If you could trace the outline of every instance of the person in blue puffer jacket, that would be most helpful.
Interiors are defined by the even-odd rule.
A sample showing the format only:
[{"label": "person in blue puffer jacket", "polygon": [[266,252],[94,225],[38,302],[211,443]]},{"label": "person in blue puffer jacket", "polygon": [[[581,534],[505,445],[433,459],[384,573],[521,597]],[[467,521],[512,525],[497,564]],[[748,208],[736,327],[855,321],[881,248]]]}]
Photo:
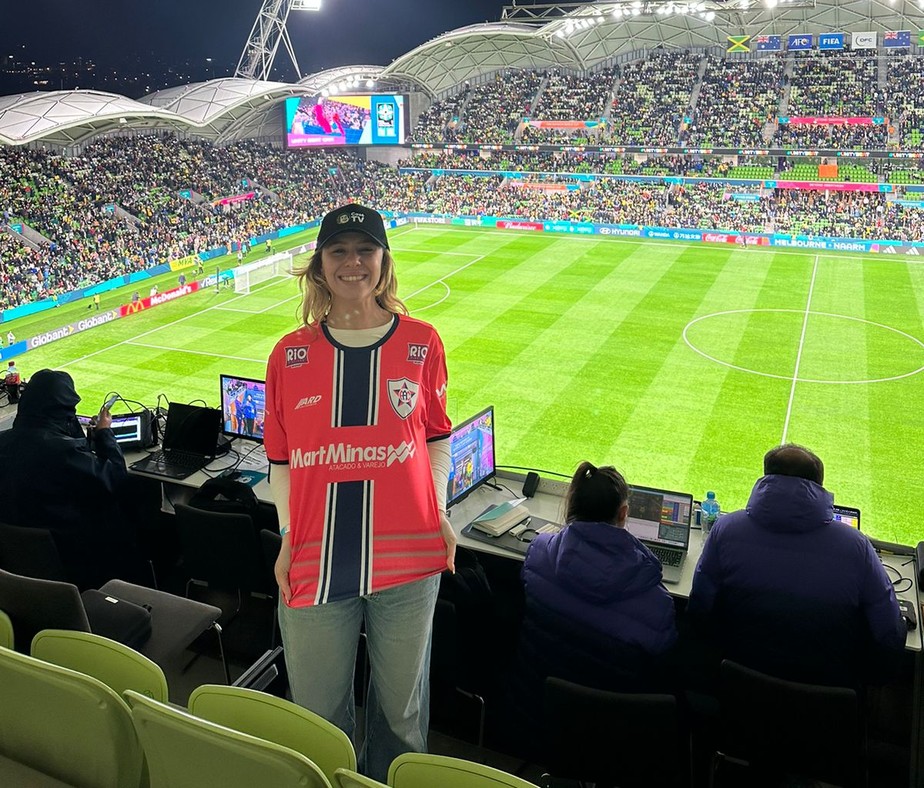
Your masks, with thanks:
[{"label": "person in blue puffer jacket", "polygon": [[833,519],[833,495],[823,487],[825,469],[819,457],[804,447],[789,443],[771,450],[764,456],[764,475],[755,483],[746,508],[721,517],[708,536],[694,576],[688,610],[702,632],[712,639],[723,657],[787,680],[836,686],[852,686],[887,679],[891,665],[904,646],[906,633],[892,585],[871,543],[862,533]]},{"label": "person in blue puffer jacket", "polygon": [[565,501],[565,527],[557,534],[538,534],[528,549],[522,570],[526,607],[519,643],[517,664],[509,683],[510,699],[525,739],[537,741],[545,677],[554,676],[587,686],[618,691],[642,691],[660,687],[655,659],[670,650],[677,638],[673,600],[662,584],[661,564],[648,548],[624,528],[628,513],[628,484],[613,466],[598,467],[583,461],[574,474]]}]

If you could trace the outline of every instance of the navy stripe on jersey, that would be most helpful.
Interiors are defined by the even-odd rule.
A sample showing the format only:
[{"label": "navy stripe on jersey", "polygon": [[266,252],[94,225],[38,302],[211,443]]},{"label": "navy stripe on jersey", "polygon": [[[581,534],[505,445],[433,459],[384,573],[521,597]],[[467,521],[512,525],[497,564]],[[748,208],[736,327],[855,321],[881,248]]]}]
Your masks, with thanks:
[{"label": "navy stripe on jersey", "polygon": [[[321,604],[367,594],[371,588],[371,549],[372,507],[371,482],[367,481],[338,482],[329,486],[324,537],[321,556],[321,578],[315,604]],[[336,572],[331,572],[331,567],[336,567]]]},{"label": "navy stripe on jersey", "polygon": [[378,423],[379,395],[381,368],[381,347],[365,348],[336,349],[334,365],[332,421],[332,427],[373,426]]}]

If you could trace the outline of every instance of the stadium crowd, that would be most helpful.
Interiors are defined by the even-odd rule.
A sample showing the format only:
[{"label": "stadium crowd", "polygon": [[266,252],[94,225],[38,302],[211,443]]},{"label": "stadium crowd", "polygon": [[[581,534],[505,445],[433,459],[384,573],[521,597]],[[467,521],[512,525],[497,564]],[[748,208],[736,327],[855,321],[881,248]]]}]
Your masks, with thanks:
[{"label": "stadium crowd", "polygon": [[[764,126],[776,116],[780,101],[784,62],[776,57],[757,60],[735,61],[709,55],[707,61],[693,118],[681,133],[681,140],[686,140],[691,146],[728,147],[764,147]],[[738,108],[736,112],[729,112],[730,107]]]},{"label": "stadium crowd", "polygon": [[[69,157],[35,149],[0,147],[0,307],[7,308],[209,249],[234,249],[253,237],[309,222],[337,203],[352,198],[392,210],[678,226],[757,230],[905,240],[921,238],[920,211],[876,193],[763,192],[758,199],[736,199],[740,186],[641,184],[614,179],[586,179],[590,175],[772,179],[777,173],[797,179],[816,179],[818,161],[800,159],[535,150],[419,151],[403,165],[426,169],[459,169],[524,173],[523,178],[479,177],[403,172],[344,149],[290,152],[253,140],[218,147],[207,141],[154,134],[100,136]],[[596,142],[666,146],[679,139],[689,146],[757,146],[782,110],[790,82],[782,57],[736,60],[657,48],[642,60],[588,75],[509,70],[478,86],[464,85],[456,95],[435,103],[421,117],[413,138],[433,141],[462,140],[489,145],[512,141],[519,130],[523,142],[574,141],[571,130],[523,129],[523,119],[574,120],[606,119],[606,126],[592,130]],[[921,150],[924,120],[924,58],[890,54],[882,75],[874,57],[841,54],[835,57],[816,54],[793,61],[788,115],[884,115],[886,123],[874,125],[779,125],[775,137],[795,147],[881,148],[899,138],[903,147]],[[920,162],[840,158],[841,180],[922,183]]]}]

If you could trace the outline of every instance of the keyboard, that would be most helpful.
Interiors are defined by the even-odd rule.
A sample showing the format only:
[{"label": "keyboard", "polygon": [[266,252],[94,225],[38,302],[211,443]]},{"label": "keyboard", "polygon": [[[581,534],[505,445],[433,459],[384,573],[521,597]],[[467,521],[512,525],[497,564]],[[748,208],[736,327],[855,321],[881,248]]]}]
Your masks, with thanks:
[{"label": "keyboard", "polygon": [[676,567],[680,565],[684,554],[680,551],[667,549],[649,545],[649,548],[652,552],[659,560],[663,566],[671,566]]},{"label": "keyboard", "polygon": [[148,459],[150,463],[159,464],[167,464],[176,468],[187,469],[194,472],[204,466],[204,460],[202,456],[197,454],[173,450],[168,453],[161,449],[150,454]]}]

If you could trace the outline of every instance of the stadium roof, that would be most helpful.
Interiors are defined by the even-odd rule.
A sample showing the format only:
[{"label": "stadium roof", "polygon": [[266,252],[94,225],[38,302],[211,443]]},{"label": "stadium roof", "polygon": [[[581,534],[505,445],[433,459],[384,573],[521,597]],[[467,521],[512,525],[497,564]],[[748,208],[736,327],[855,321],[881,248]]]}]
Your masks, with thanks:
[{"label": "stadium roof", "polygon": [[[924,29],[924,11],[914,2],[902,0],[834,0],[826,2],[807,0],[781,0],[773,10],[757,0],[692,0],[677,3],[670,0],[629,0],[622,2],[585,3],[540,25],[520,23],[492,23],[469,26],[445,33],[398,58],[382,72],[383,77],[404,78],[423,83],[432,95],[442,95],[468,80],[506,68],[538,69],[556,67],[586,70],[608,61],[660,46],[688,49],[728,48],[727,36],[835,32],[856,32]],[[702,15],[711,11],[715,17],[709,22]],[[673,13],[662,13],[670,7]]]},{"label": "stadium roof", "polygon": [[10,145],[19,145],[40,140],[54,145],[69,146],[83,141],[105,130],[129,123],[135,128],[147,125],[161,127],[181,128],[186,125],[173,113],[156,110],[142,103],[114,94],[96,91],[73,91],[36,92],[0,97],[0,142]]},{"label": "stadium roof", "polygon": [[[268,121],[267,111],[286,97],[300,95],[305,91],[300,85],[229,77],[166,89],[149,95],[139,100],[144,104],[169,111],[202,136],[221,142],[237,138],[260,136],[260,131]],[[281,120],[274,118],[275,132],[281,128]]]},{"label": "stadium roof", "polygon": [[577,52],[571,44],[560,39],[542,35],[540,30],[528,25],[505,23],[487,23],[464,27],[446,33],[418,47],[397,59],[382,72],[384,77],[409,79],[424,85],[431,95],[440,95],[475,77],[507,68],[546,68],[553,65],[579,69],[584,67]]},{"label": "stadium roof", "polygon": [[[771,10],[756,0],[626,0],[569,6],[568,12],[540,25],[508,22],[473,25],[447,32],[401,56],[386,67],[362,65],[335,68],[313,74],[294,84],[228,77],[159,91],[138,101],[99,91],[52,91],[0,97],[0,144],[20,145],[36,141],[66,147],[84,142],[98,134],[119,129],[168,129],[190,132],[220,143],[235,139],[278,136],[282,127],[277,106],[285,97],[332,90],[346,82],[374,79],[377,89],[404,91],[409,85],[432,97],[447,95],[464,83],[509,68],[543,69],[551,67],[584,70],[661,46],[681,48],[727,48],[727,36],[801,33],[924,30],[924,12],[911,0],[859,0],[775,0],[780,4]],[[702,18],[708,12],[715,13],[712,22]]]}]

